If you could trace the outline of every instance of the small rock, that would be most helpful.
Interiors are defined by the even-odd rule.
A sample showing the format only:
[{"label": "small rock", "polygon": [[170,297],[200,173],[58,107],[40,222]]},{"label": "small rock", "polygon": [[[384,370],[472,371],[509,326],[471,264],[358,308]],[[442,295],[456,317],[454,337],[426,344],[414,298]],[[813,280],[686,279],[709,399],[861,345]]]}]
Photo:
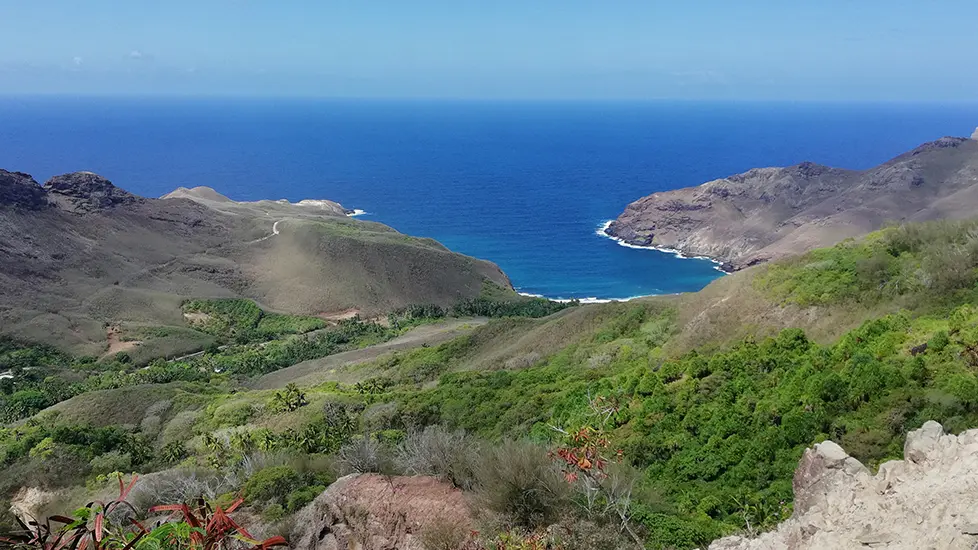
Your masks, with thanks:
[{"label": "small rock", "polygon": [[839,463],[848,458],[848,455],[841,446],[832,441],[825,441],[816,445],[815,448],[816,452],[830,464]]},{"label": "small rock", "polygon": [[897,538],[893,533],[885,532],[869,532],[856,538],[856,541],[863,545],[874,546],[887,544],[893,541]]},{"label": "small rock", "polygon": [[978,535],[978,523],[968,523],[963,525],[962,525],[960,529],[963,534],[972,535]]},{"label": "small rock", "polygon": [[933,451],[937,448],[940,438],[943,434],[943,428],[939,423],[932,421],[928,421],[919,429],[908,434],[904,449],[904,453],[905,459],[913,463],[918,464],[924,462]]}]

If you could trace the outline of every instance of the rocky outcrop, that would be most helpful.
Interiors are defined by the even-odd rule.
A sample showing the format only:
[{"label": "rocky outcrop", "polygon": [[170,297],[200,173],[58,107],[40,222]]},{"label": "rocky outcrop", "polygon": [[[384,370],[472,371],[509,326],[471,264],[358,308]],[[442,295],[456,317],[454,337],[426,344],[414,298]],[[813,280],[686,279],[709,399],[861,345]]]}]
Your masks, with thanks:
[{"label": "rocky outcrop", "polygon": [[978,203],[978,141],[947,137],[923,145],[871,170],[855,171],[832,168],[808,162],[785,168],[762,168],[705,183],[700,186],[653,194],[632,203],[605,231],[608,235],[634,245],[675,249],[692,256],[708,256],[723,262],[728,269],[734,270],[772,259],[834,244],[846,238],[860,236],[893,221],[922,221],[931,219],[971,217]]},{"label": "rocky outcrop", "polygon": [[47,491],[37,487],[21,487],[17,492],[10,500],[10,512],[19,519],[26,524],[44,517],[46,507],[60,499],[65,497],[66,490],[63,489],[56,492]]},{"label": "rocky outcrop", "polygon": [[430,477],[389,477],[371,474],[358,475],[354,474],[336,481],[312,503],[299,513],[291,539],[295,550],[424,550],[421,538],[427,529],[449,526],[469,532],[473,523],[466,499],[462,492],[446,483]]},{"label": "rocky outcrop", "polygon": [[44,208],[50,205],[45,192],[39,184],[28,174],[17,172],[11,172],[0,169],[0,206],[4,206],[32,210]]},{"label": "rocky outcrop", "polygon": [[92,212],[120,205],[141,202],[143,199],[115,186],[107,179],[91,172],[74,172],[53,177],[44,184],[44,188],[52,202],[66,210],[78,213]]},{"label": "rocky outcrop", "polygon": [[971,139],[974,140],[978,140],[978,127],[976,127],[975,132],[971,135]]},{"label": "rocky outcrop", "polygon": [[904,460],[883,463],[874,477],[868,469],[833,442],[827,440],[806,451],[794,476],[795,506],[793,516],[776,529],[753,540],[737,536],[719,540],[710,545],[710,550],[800,550],[881,548],[915,550],[919,549],[970,550],[978,546],[978,430],[967,431],[957,436],[945,434],[940,424],[930,421],[919,429],[908,434],[904,450]]}]

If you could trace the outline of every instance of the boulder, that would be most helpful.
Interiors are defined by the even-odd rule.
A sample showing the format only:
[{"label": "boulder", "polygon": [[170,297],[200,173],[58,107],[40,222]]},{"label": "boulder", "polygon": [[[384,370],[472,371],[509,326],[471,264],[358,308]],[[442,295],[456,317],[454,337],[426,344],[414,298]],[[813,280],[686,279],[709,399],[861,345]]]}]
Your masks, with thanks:
[{"label": "boulder", "polygon": [[472,528],[472,519],[468,502],[461,491],[433,477],[391,477],[373,474],[354,474],[338,480],[298,514],[291,539],[294,550],[425,550],[421,538],[427,529],[450,527],[467,534]]}]

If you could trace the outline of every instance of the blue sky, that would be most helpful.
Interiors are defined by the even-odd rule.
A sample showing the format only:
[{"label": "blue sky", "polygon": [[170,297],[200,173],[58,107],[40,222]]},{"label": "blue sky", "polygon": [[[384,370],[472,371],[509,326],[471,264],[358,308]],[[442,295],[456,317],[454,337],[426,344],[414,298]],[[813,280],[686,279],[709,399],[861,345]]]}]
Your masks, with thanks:
[{"label": "blue sky", "polygon": [[947,100],[978,100],[978,3],[974,0],[739,0],[638,1],[514,0],[467,1],[403,0],[318,1],[262,0],[0,0],[0,94],[131,94],[435,98],[610,99],[686,98],[690,99]]}]

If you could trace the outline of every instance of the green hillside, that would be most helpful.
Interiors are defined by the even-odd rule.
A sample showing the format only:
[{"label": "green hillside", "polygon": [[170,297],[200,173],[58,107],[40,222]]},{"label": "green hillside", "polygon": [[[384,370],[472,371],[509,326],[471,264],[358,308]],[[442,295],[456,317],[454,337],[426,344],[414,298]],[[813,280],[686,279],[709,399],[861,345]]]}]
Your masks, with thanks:
[{"label": "green hillside", "polygon": [[[65,388],[91,388],[0,432],[1,487],[8,493],[20,485],[95,487],[110,471],[166,471],[169,477],[212,468],[226,476],[218,494],[243,493],[254,513],[277,525],[339,475],[349,471],[440,475],[471,494],[492,520],[482,528],[486,537],[521,541],[557,523],[561,548],[628,548],[638,537],[645,548],[696,548],[726,534],[771,527],[791,514],[791,477],[805,447],[830,438],[870,466],[901,456],[905,434],[932,419],[955,432],[978,426],[978,222],[939,222],[884,229],[867,237],[729,276],[693,295],[571,307],[541,302],[496,300],[491,290],[458,305],[455,314],[493,314],[496,318],[446,343],[396,351],[345,368],[343,377],[312,386],[248,389],[259,375],[302,360],[304,351],[287,351],[310,339],[289,333],[318,328],[306,318],[282,319],[241,301],[184,305],[211,318],[199,329],[231,345],[179,366],[171,364],[91,375],[79,360],[58,376]],[[319,356],[380,341],[409,325],[436,320],[452,311],[408,307],[385,328],[366,323],[323,329],[344,342],[307,345]],[[0,350],[0,363],[28,378],[34,367],[71,360],[51,349],[8,344]],[[10,419],[35,411],[43,392],[14,380],[0,382]],[[417,465],[437,447],[440,460]],[[262,333],[280,339],[256,345]],[[282,483],[265,491],[271,477]]]}]

